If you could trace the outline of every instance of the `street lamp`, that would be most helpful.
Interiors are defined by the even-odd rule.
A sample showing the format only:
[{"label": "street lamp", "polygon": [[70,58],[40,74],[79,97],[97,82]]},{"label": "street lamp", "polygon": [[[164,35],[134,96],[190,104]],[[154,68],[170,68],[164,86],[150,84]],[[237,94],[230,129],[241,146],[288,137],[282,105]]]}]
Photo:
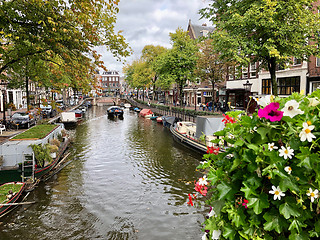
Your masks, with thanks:
[{"label": "street lamp", "polygon": [[248,99],[251,94],[251,91],[252,83],[249,82],[249,80],[247,80],[246,83],[243,84],[245,92],[245,100],[246,106],[245,106],[248,110],[249,105],[248,107],[249,102]]},{"label": "street lamp", "polygon": [[6,82],[1,82],[0,85],[3,86],[2,89],[3,105],[3,124],[6,125],[6,117],[5,113],[6,97],[6,87],[8,83]]},{"label": "street lamp", "polygon": [[193,87],[194,91],[194,108],[196,109],[194,109],[196,112],[197,100],[197,93],[196,95],[197,91],[197,87],[195,86]]}]

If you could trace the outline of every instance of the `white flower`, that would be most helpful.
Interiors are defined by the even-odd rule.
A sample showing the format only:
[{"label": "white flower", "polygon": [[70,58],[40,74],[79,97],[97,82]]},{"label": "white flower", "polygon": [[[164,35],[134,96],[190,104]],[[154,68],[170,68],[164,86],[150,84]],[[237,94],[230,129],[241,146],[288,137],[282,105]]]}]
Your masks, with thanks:
[{"label": "white flower", "polygon": [[307,140],[309,141],[307,142],[312,142],[312,138],[316,138],[316,136],[314,136],[311,132],[315,127],[316,126],[312,125],[309,126],[307,122],[304,122],[303,124],[303,128],[299,135],[301,141],[303,142]]},{"label": "white flower", "polygon": [[199,163],[201,163],[203,165],[205,164],[209,162],[206,161],[203,161]]},{"label": "white flower", "polygon": [[295,100],[291,100],[287,102],[286,101],[285,107],[281,110],[284,112],[283,116],[288,116],[292,118],[297,115],[299,114],[303,114],[304,112],[299,109],[299,103]]},{"label": "white flower", "polygon": [[213,216],[216,217],[217,217],[217,215],[213,209],[214,208],[212,208],[208,215],[209,218]]},{"label": "white flower", "polygon": [[234,157],[234,154],[230,153],[231,154],[227,154],[226,156],[229,160],[230,159]]},{"label": "white flower", "polygon": [[218,240],[220,238],[221,232],[220,230],[213,230],[212,235],[212,240]]},{"label": "white flower", "polygon": [[320,102],[317,98],[309,98],[309,107],[312,106],[313,107],[317,106]]},{"label": "white flower", "polygon": [[274,200],[278,200],[277,199],[281,200],[281,197],[284,197],[285,195],[280,189],[278,185],[278,187],[272,186],[272,189],[274,189],[269,191],[270,194],[274,194]]},{"label": "white flower", "polygon": [[199,178],[199,185],[202,186],[207,185],[208,184],[206,175],[205,175],[201,178]]},{"label": "white flower", "polygon": [[315,199],[319,197],[318,193],[320,192],[316,189],[313,191],[310,187],[309,190],[307,192],[307,196],[310,196],[311,198],[311,202],[314,202]]},{"label": "white flower", "polygon": [[221,139],[218,144],[222,146],[224,146],[224,139]]},{"label": "white flower", "polygon": [[293,169],[289,166],[287,166],[283,169],[289,174],[291,174],[292,170]]},{"label": "white flower", "polygon": [[286,148],[283,146],[282,145],[280,150],[279,148],[279,156],[282,157],[283,155],[284,159],[287,159],[289,157],[291,159],[293,155],[294,157],[294,150],[290,148],[291,147]]},{"label": "white flower", "polygon": [[202,235],[202,240],[208,240],[207,235],[205,232],[203,236]]},{"label": "white flower", "polygon": [[258,98],[254,97],[254,101],[255,99],[258,104],[259,105],[263,107],[264,107],[270,104],[271,102],[271,95],[267,95],[261,98]]},{"label": "white flower", "polygon": [[228,138],[230,139],[234,139],[235,138],[233,134],[229,133]]},{"label": "white flower", "polygon": [[275,149],[278,149],[278,147],[273,144],[275,143],[268,143],[268,150],[271,151]]}]

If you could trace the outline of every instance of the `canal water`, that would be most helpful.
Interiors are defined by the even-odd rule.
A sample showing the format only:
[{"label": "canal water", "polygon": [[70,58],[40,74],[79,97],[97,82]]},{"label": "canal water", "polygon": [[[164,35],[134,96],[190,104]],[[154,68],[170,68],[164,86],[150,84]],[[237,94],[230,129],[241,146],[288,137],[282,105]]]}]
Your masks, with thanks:
[{"label": "canal water", "polygon": [[169,130],[157,123],[148,119],[140,118],[137,114],[126,109],[123,120],[118,119],[112,120],[106,116],[106,107],[91,107],[86,114],[86,120],[79,125],[76,130],[71,130],[70,134],[74,137],[74,141],[70,148],[69,165],[45,183],[41,183],[28,197],[27,201],[36,201],[32,205],[20,207],[4,218],[0,220],[0,240],[11,240],[15,239],[24,240],[53,239],[57,240],[86,239],[110,239],[114,240],[131,239],[153,240],[190,239],[202,239],[201,224],[204,220],[204,209],[187,206],[187,194],[194,191],[194,185],[193,181],[202,175],[194,170],[200,161],[202,156],[174,142]]}]

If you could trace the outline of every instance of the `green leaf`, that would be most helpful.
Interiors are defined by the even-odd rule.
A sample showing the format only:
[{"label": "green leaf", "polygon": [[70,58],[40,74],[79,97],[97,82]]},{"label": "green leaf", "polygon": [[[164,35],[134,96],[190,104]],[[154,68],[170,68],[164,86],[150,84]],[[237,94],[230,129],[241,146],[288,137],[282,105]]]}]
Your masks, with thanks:
[{"label": "green leaf", "polygon": [[224,182],[220,182],[222,183],[217,185],[217,189],[219,190],[219,200],[222,200],[228,198],[230,196],[232,196],[234,191],[232,191],[232,187],[226,183]]},{"label": "green leaf", "polygon": [[236,231],[231,226],[227,226],[225,227],[224,228],[223,233],[223,237],[227,239],[231,239],[231,240],[235,239],[236,235]]},{"label": "green leaf", "polygon": [[300,233],[302,229],[302,228],[307,226],[308,225],[304,224],[297,219],[294,219],[291,223],[289,227],[289,230],[292,231],[295,229],[296,229],[298,233]]},{"label": "green leaf", "polygon": [[264,229],[267,231],[271,231],[275,230],[279,234],[286,229],[288,225],[285,219],[282,218],[275,209],[272,209],[272,210],[265,213],[263,217],[266,221],[266,222],[264,225]]},{"label": "green leaf", "polygon": [[308,240],[310,239],[307,233],[303,232],[301,233],[293,233],[289,236],[289,240]]},{"label": "green leaf", "polygon": [[224,206],[225,202],[220,200],[219,200],[212,202],[211,205],[213,208],[216,214],[219,215],[223,206]]},{"label": "green leaf", "polygon": [[259,150],[259,146],[258,146],[255,144],[249,144],[246,146],[250,149],[255,150],[253,151],[258,152]]},{"label": "green leaf", "polygon": [[254,190],[258,187],[250,186],[248,186],[247,183],[243,183],[244,187],[243,187],[239,190],[245,193],[245,198],[248,199],[251,195],[255,195],[256,197],[256,194]]},{"label": "green leaf", "polygon": [[289,176],[284,176],[286,177],[282,178],[279,184],[281,190],[285,192],[286,191],[288,190],[286,189],[290,189],[291,191],[300,192],[300,191],[299,187],[295,184]]},{"label": "green leaf", "polygon": [[284,202],[286,203],[281,204],[279,208],[280,213],[287,219],[288,219],[292,216],[295,217],[299,217],[300,215],[300,213],[298,209],[296,204],[294,205],[290,203]]},{"label": "green leaf", "polygon": [[264,193],[260,194],[259,198],[248,198],[249,203],[247,204],[248,208],[253,208],[253,209],[256,215],[262,213],[263,209],[268,208],[269,206],[268,195]]},{"label": "green leaf", "polygon": [[259,127],[257,130],[257,132],[261,135],[261,139],[264,140],[265,139],[267,134],[270,132],[270,128]]},{"label": "green leaf", "polygon": [[233,162],[233,164],[230,170],[230,172],[234,171],[239,165],[241,161],[239,158],[235,158]]}]

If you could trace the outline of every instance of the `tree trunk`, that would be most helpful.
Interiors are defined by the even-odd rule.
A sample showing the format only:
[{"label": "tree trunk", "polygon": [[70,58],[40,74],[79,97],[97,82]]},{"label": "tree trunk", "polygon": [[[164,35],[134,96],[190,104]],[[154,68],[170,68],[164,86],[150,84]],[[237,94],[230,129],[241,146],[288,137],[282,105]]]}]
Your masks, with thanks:
[{"label": "tree trunk", "polygon": [[277,82],[276,75],[276,59],[275,57],[271,57],[269,60],[268,65],[269,71],[271,78],[271,94],[277,96],[278,94]]},{"label": "tree trunk", "polygon": [[29,79],[27,75],[25,77],[26,96],[27,102],[27,111],[31,110],[30,109],[30,105],[29,90]]}]

